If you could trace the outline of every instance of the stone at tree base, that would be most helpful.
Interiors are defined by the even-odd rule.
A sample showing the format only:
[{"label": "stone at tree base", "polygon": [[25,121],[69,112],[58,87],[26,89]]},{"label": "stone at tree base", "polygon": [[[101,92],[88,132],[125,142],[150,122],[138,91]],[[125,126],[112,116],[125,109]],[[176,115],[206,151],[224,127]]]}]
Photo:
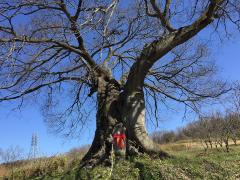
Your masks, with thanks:
[{"label": "stone at tree base", "polygon": [[126,140],[125,129],[122,124],[118,124],[115,128],[113,132],[113,148],[116,159],[125,158],[126,150]]}]

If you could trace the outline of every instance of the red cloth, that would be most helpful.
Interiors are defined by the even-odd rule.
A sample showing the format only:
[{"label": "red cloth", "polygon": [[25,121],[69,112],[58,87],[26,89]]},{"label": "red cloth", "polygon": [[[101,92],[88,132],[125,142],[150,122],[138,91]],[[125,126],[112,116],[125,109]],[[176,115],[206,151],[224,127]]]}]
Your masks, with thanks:
[{"label": "red cloth", "polygon": [[125,134],[114,134],[113,137],[115,140],[117,144],[117,145],[120,149],[124,149],[125,147],[125,142],[124,141],[126,137]]}]

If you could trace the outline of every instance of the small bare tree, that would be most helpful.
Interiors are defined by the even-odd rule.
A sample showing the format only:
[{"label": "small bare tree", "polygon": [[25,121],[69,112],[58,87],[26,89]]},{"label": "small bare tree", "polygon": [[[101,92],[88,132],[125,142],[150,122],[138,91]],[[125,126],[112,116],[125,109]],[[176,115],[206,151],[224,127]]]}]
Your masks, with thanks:
[{"label": "small bare tree", "polygon": [[15,147],[12,146],[5,150],[1,150],[0,148],[0,158],[1,160],[4,164],[6,166],[10,169],[11,173],[11,178],[14,179],[14,169],[16,165],[16,163],[17,161],[22,159],[23,157],[23,150],[17,146]]},{"label": "small bare tree", "polygon": [[240,133],[240,118],[239,114],[235,112],[236,113],[232,112],[228,112],[226,116],[226,118],[225,116],[227,122],[226,123],[228,124],[228,128],[230,132],[231,136],[230,134],[230,137],[236,146],[237,144],[237,140],[240,136],[239,137]]},{"label": "small bare tree", "polygon": [[212,127],[213,127],[212,129],[212,133],[215,146],[217,148],[218,144],[221,148],[223,145],[223,137],[224,133],[223,135],[224,123],[223,124],[224,120],[224,119],[220,113],[215,113],[211,115],[211,118],[210,122]]},{"label": "small bare tree", "polygon": [[165,131],[161,132],[155,132],[152,134],[152,138],[155,143],[164,144],[174,142],[176,138],[176,135],[174,131]]}]

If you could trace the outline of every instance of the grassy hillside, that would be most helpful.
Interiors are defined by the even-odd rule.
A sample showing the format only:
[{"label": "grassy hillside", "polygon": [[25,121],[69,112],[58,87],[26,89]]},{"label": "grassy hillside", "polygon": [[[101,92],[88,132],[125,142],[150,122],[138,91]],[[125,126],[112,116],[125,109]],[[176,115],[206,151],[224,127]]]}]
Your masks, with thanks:
[{"label": "grassy hillside", "polygon": [[[231,145],[231,151],[228,153],[221,149],[213,149],[206,152],[201,148],[199,143],[193,142],[178,142],[178,143],[163,145],[163,148],[172,154],[173,158],[163,160],[155,159],[151,159],[146,156],[132,158],[130,161],[120,160],[114,160],[114,164],[113,168],[99,167],[95,168],[92,170],[79,170],[77,161],[73,161],[70,163],[67,156],[61,157],[56,157],[46,160],[45,164],[37,162],[28,165],[29,167],[25,167],[25,173],[24,170],[24,166],[16,168],[14,171],[14,179],[54,180],[72,180],[76,179],[103,180],[107,179],[118,180],[128,179],[133,180],[138,179],[142,180],[161,179],[240,179],[240,146],[235,146]],[[31,171],[36,172],[31,174]]]}]

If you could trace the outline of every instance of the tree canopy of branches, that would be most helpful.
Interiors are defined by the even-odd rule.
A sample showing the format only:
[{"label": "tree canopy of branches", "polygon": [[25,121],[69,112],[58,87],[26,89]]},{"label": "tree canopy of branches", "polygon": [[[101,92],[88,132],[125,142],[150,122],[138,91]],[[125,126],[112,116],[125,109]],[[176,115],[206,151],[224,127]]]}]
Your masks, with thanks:
[{"label": "tree canopy of branches", "polygon": [[[177,101],[192,109],[197,109],[198,103],[205,99],[217,97],[226,91],[225,84],[213,78],[214,72],[214,64],[206,60],[207,50],[205,45],[192,40],[197,34],[211,24],[215,32],[226,30],[228,26],[239,28],[239,16],[240,8],[238,0],[193,0],[189,1],[165,0],[138,0],[129,2],[118,0],[18,0],[1,0],[0,5],[0,85],[0,101],[23,100],[31,94],[38,95],[45,94],[46,103],[44,113],[53,127],[60,131],[68,127],[73,129],[80,124],[84,124],[90,108],[95,106],[92,100],[96,102],[97,111],[95,136],[91,147],[82,162],[83,166],[91,166],[101,163],[109,164],[109,159],[112,147],[112,132],[117,123],[121,123],[127,128],[127,154],[144,153],[167,156],[148,136],[145,126],[145,109],[157,117],[159,104],[164,104],[169,100]],[[63,91],[69,91],[71,102],[66,101],[67,97],[62,95]],[[61,104],[60,108],[56,108],[57,104]]]}]

